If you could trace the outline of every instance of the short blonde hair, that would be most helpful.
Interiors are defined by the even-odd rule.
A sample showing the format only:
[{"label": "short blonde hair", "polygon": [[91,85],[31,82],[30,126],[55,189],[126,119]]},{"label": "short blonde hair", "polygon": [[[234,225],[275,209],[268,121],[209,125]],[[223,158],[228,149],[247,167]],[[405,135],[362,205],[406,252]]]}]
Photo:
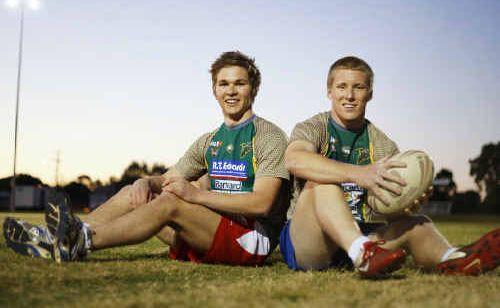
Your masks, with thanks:
[{"label": "short blonde hair", "polygon": [[353,56],[348,56],[340,59],[334,62],[330,67],[327,78],[327,88],[330,89],[333,81],[333,74],[335,70],[339,69],[343,69],[356,70],[364,72],[368,75],[369,79],[369,87],[371,90],[373,86],[374,74],[370,66],[363,60],[357,57]]}]

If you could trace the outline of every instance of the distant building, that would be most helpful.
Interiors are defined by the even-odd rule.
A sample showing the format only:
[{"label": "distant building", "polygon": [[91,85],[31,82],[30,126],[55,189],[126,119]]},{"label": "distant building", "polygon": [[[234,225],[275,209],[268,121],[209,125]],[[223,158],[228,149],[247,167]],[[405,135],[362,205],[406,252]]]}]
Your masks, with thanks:
[{"label": "distant building", "polygon": [[428,201],[427,203],[422,205],[420,211],[421,214],[423,214],[431,216],[441,216],[450,215],[451,213],[452,205],[453,205],[452,201]]},{"label": "distant building", "polygon": [[0,191],[0,210],[9,210],[10,200],[10,192],[8,191]]},{"label": "distant building", "polygon": [[441,178],[435,178],[433,181],[433,193],[428,202],[421,206],[420,213],[426,215],[435,216],[450,215],[453,203],[452,198],[456,192],[456,188],[455,184],[452,179],[447,177]]},{"label": "distant building", "polygon": [[[16,197],[15,210],[43,210],[47,203],[49,195],[54,189],[46,186],[38,185],[16,185]],[[5,210],[9,210],[10,199],[11,195],[9,191],[2,191],[0,194],[0,209]]]}]

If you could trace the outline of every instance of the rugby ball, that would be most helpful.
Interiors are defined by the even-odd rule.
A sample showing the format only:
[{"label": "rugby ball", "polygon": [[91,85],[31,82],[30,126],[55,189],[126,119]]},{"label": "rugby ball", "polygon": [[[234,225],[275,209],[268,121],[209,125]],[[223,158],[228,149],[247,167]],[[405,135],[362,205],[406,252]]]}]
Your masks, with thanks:
[{"label": "rugby ball", "polygon": [[412,150],[397,154],[389,159],[406,163],[406,168],[393,168],[389,169],[390,173],[397,175],[405,179],[407,185],[402,188],[402,194],[399,196],[382,188],[382,193],[391,201],[387,205],[370,193],[368,193],[368,205],[376,212],[380,214],[389,216],[394,215],[409,214],[415,210],[414,206],[414,202],[428,190],[432,183],[434,176],[434,166],[432,161],[427,154],[422,151],[416,150]]}]

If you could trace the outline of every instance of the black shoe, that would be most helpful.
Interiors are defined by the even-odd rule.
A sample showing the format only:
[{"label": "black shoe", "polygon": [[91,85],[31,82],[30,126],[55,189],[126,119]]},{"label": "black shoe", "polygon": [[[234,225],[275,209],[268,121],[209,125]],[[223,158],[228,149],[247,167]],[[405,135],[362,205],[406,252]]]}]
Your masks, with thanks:
[{"label": "black shoe", "polygon": [[77,261],[82,259],[86,256],[87,252],[85,245],[86,234],[85,233],[84,226],[81,220],[73,214],[69,206],[67,198],[56,194],[48,203],[45,213],[45,218],[48,229],[54,238],[53,247],[53,259],[59,263],[64,262]]},{"label": "black shoe", "polygon": [[7,246],[17,253],[28,256],[50,259],[53,254],[53,245],[54,239],[46,227],[44,226],[33,225],[23,220],[10,217],[7,217],[4,222],[3,227],[3,231]]}]

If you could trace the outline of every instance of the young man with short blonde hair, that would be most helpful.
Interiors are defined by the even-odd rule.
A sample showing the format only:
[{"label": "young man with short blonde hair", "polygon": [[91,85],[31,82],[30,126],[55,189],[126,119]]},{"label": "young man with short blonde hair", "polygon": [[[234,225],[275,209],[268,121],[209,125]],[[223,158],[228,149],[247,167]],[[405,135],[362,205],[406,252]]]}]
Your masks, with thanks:
[{"label": "young man with short blonde hair", "polygon": [[[428,217],[417,214],[393,218],[384,217],[373,212],[366,202],[368,190],[387,204],[381,189],[388,190],[399,196],[405,181],[389,172],[391,167],[405,167],[402,163],[389,159],[399,151],[395,143],[369,121],[365,117],[366,106],[373,96],[373,72],[367,62],[355,57],[345,57],[335,62],[330,68],[327,79],[327,95],[332,104],[330,111],[321,113],[295,126],[285,156],[287,169],[299,180],[299,193],[294,213],[281,234],[280,247],[286,262],[292,270],[318,270],[336,266],[353,265],[363,277],[372,278],[397,270],[405,259],[407,250],[413,257],[416,264],[427,269],[436,269],[444,273],[477,274],[494,269],[500,261],[500,229],[492,231],[473,244],[459,249],[452,247],[438,231]],[[416,200],[416,209],[422,200]]]}]

